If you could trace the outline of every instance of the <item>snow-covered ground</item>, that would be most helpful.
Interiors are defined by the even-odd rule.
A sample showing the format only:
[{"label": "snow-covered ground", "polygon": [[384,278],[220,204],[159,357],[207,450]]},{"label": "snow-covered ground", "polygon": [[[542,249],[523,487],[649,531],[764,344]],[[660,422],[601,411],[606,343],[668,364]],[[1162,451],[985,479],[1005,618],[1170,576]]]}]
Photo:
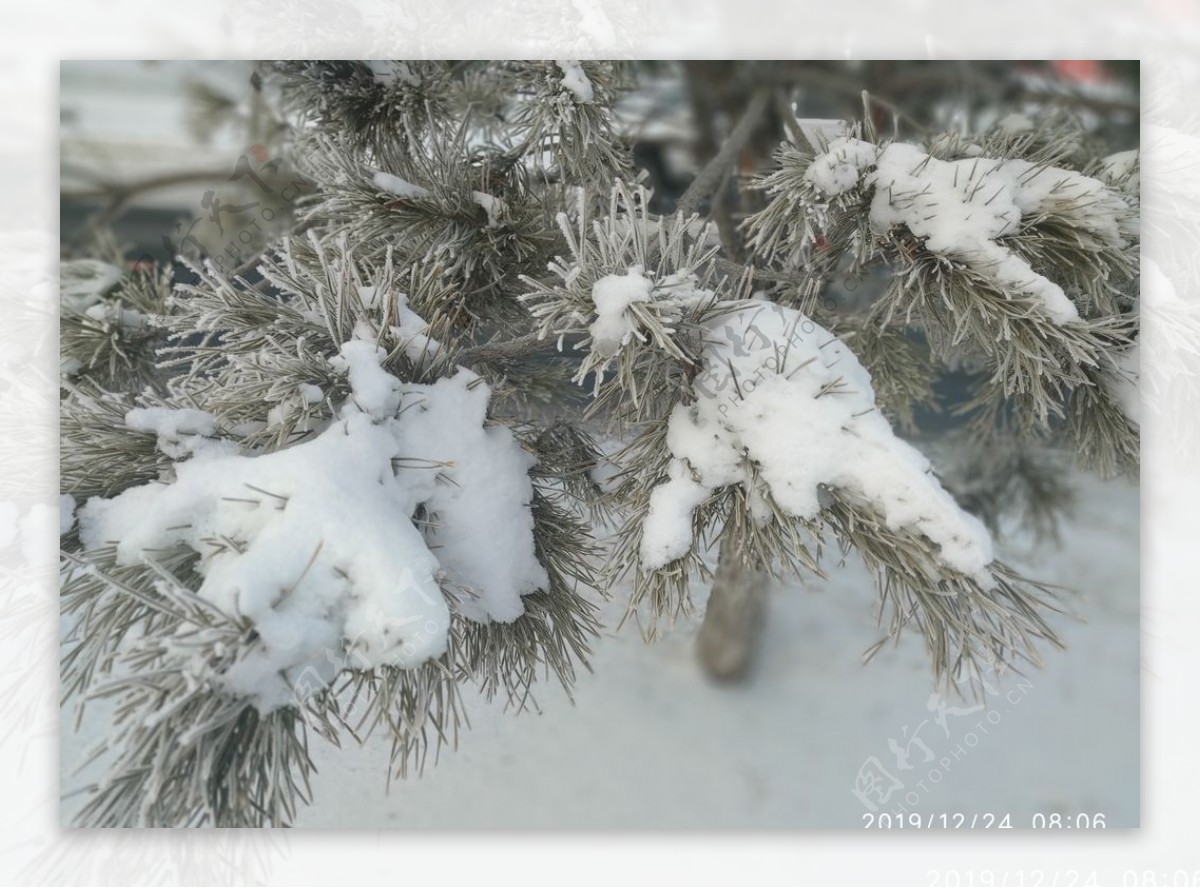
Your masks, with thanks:
[{"label": "snow-covered ground", "polygon": [[[609,630],[595,648],[592,673],[579,677],[573,706],[562,691],[546,683],[538,694],[538,709],[514,715],[466,694],[471,728],[422,775],[385,786],[388,746],[381,737],[360,748],[318,748],[314,804],[299,815],[298,827],[438,829],[705,828],[861,827],[868,809],[853,792],[861,768],[880,766],[901,782],[881,811],[905,805],[923,814],[1010,814],[1013,827],[1028,827],[1035,812],[1104,814],[1109,828],[1139,825],[1139,514],[1137,486],[1080,475],[1077,514],[1064,528],[1061,550],[1027,541],[1000,547],[1004,555],[1036,577],[1068,585],[1079,592],[1072,605],[1084,621],[1059,620],[1066,652],[1049,651],[1046,669],[1009,677],[988,698],[991,710],[963,713],[965,702],[943,698],[945,727],[938,724],[925,655],[915,635],[863,666],[859,654],[879,636],[873,621],[874,588],[859,563],[833,569],[828,582],[773,590],[759,667],[748,685],[718,688],[704,680],[693,657],[694,623],[681,623],[653,644],[644,644],[635,626]],[[616,627],[625,591],[618,589],[606,609],[610,627]],[[908,749],[911,770],[899,769],[890,741]],[[64,761],[73,742],[64,737]]]}]

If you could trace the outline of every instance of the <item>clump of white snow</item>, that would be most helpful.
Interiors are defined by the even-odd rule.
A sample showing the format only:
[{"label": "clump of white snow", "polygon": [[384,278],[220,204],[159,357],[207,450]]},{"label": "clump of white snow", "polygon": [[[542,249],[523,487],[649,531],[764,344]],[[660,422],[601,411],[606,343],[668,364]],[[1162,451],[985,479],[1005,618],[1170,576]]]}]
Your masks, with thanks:
[{"label": "clump of white snow", "polygon": [[108,263],[92,259],[78,259],[60,263],[60,299],[63,306],[77,312],[83,313],[101,301],[106,293],[118,284],[124,274],[120,269]]},{"label": "clump of white snow", "polygon": [[637,328],[636,320],[629,315],[628,310],[633,303],[650,301],[654,283],[643,274],[643,269],[638,265],[627,270],[624,275],[611,274],[598,279],[592,286],[592,295],[597,317],[590,327],[593,350],[606,357],[614,355],[635,335]]},{"label": "clump of white snow", "polygon": [[124,423],[130,430],[156,434],[157,446],[162,453],[175,459],[182,459],[216,442],[209,441],[216,433],[216,421],[214,416],[208,412],[189,408],[180,409],[161,407],[135,408],[127,412]]},{"label": "clump of white snow", "polygon": [[897,437],[876,407],[870,376],[840,340],[799,312],[771,303],[759,303],[709,322],[701,372],[694,381],[695,404],[677,405],[669,420],[667,443],[673,456],[669,479],[653,491],[640,549],[643,566],[655,570],[686,554],[693,542],[693,512],[707,497],[726,486],[741,485],[753,493],[752,465],[766,484],[773,500],[788,515],[809,520],[821,510],[819,484],[854,492],[877,507],[890,527],[920,533],[939,546],[941,562],[990,585],[991,539],[981,522],[963,511],[937,481],[925,456]]},{"label": "clump of white snow", "polygon": [[929,251],[966,264],[978,273],[992,279],[998,287],[1037,298],[1053,322],[1063,324],[1079,319],[1077,308],[1059,285],[1036,272],[1025,260],[999,241],[1018,232],[1022,218],[1053,213],[1115,247],[1125,245],[1120,225],[1130,210],[1123,197],[1098,180],[1073,171],[1012,159],[969,158],[949,162],[932,157],[916,145],[895,142],[880,146],[854,138],[838,138],[812,162],[804,178],[830,197],[842,194],[862,183],[874,189],[869,217],[873,232],[882,234],[901,225],[923,240]]},{"label": "clump of white snow", "polygon": [[1016,112],[1012,112],[999,119],[996,123],[996,128],[1005,133],[1014,134],[1030,131],[1034,129],[1034,122],[1026,115]]},{"label": "clump of white snow", "polygon": [[386,356],[386,352],[372,341],[364,339],[355,339],[342,345],[338,355],[329,362],[336,370],[347,374],[353,394],[353,401],[359,409],[377,419],[384,419],[395,415],[400,403],[400,382],[381,367],[381,363]]},{"label": "clump of white snow", "polygon": [[371,70],[374,80],[378,83],[389,86],[398,81],[411,86],[418,86],[422,83],[420,77],[415,74],[410,66],[406,61],[387,60],[367,60],[366,63]]},{"label": "clump of white snow", "polygon": [[797,118],[796,122],[804,138],[814,150],[821,152],[825,151],[830,142],[838,138],[847,136],[850,131],[849,124],[843,119]]},{"label": "clump of white snow", "polygon": [[156,550],[185,545],[203,556],[197,567],[205,577],[197,593],[230,615],[249,619],[259,639],[231,671],[214,678],[231,692],[250,698],[264,712],[289,703],[291,686],[309,669],[328,682],[347,656],[346,666],[414,665],[444,651],[449,611],[433,577],[437,564],[410,518],[415,505],[401,485],[389,482],[396,445],[388,431],[361,414],[336,425],[313,441],[261,457],[227,456],[178,464],[174,483],[135,487],[110,500],[92,498],[80,512],[81,539],[89,549],[115,540],[119,564],[136,564]]},{"label": "clump of white snow", "polygon": [[431,194],[428,189],[410,182],[400,177],[390,173],[379,171],[373,174],[373,183],[379,188],[404,199],[423,198],[427,197]]},{"label": "clump of white snow", "polygon": [[69,494],[60,494],[59,500],[60,536],[68,534],[75,524],[75,512],[77,505],[75,498]]},{"label": "clump of white snow", "polygon": [[[295,701],[297,689],[324,686],[343,668],[413,667],[445,651],[451,613],[440,583],[454,589],[460,615],[476,621],[510,621],[523,614],[522,596],[549,584],[535,553],[529,471],[534,461],[506,427],[486,425],[490,391],[482,378],[465,369],[432,385],[404,384],[380,367],[381,350],[365,339],[344,343],[339,358],[350,378],[353,395],[340,409],[340,418],[317,437],[273,453],[247,456],[217,450],[176,465],[174,481],[132,488],[111,499],[93,498],[79,511],[80,538],[87,549],[114,543],[120,564],[135,564],[181,545],[200,554],[198,595],[253,627],[254,637],[229,670],[206,678],[268,711]],[[151,408],[131,411],[128,424],[174,442],[215,431],[213,417],[200,411]]]},{"label": "clump of white snow", "polygon": [[469,619],[511,621],[524,612],[520,597],[548,585],[548,577],[534,554],[532,513],[528,509],[534,493],[528,474],[535,462],[504,426],[484,426],[491,389],[472,371],[461,368],[455,376],[428,386],[408,386],[405,390],[403,415],[391,427],[398,445],[399,473],[433,518],[426,535],[441,565],[457,588],[460,612]]},{"label": "clump of white snow", "polygon": [[563,88],[573,94],[577,102],[584,104],[591,104],[594,100],[594,87],[584,71],[580,62],[576,60],[560,60],[555,62],[563,73],[561,82]]},{"label": "clump of white snow", "polygon": [[472,191],[472,200],[478,205],[484,209],[487,216],[487,227],[492,228],[498,227],[499,223],[499,217],[504,207],[503,200],[485,192],[477,191]]},{"label": "clump of white snow", "polygon": [[323,390],[317,385],[309,383],[302,383],[300,387],[300,392],[302,397],[306,403],[311,404],[320,403],[325,397]]}]

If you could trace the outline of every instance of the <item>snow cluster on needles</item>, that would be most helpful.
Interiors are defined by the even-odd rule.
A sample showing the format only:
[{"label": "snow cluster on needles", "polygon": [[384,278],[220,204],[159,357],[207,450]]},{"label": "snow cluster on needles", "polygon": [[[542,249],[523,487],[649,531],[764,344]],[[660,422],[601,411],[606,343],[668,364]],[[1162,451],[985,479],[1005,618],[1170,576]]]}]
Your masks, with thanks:
[{"label": "snow cluster on needles", "polygon": [[641,543],[643,567],[657,569],[686,554],[693,543],[693,513],[715,490],[743,484],[759,517],[765,520],[770,513],[750,473],[754,466],[776,505],[790,516],[811,520],[819,515],[821,484],[855,493],[878,508],[890,527],[914,530],[939,545],[942,562],[990,587],[991,539],[981,522],[961,510],[932,473],[927,458],[896,436],[877,407],[869,373],[839,339],[798,311],[769,302],[754,302],[707,323],[702,367],[693,384],[695,402],[676,406],[669,420],[667,442],[673,456],[669,480],[654,489]]},{"label": "snow cluster on needles", "polygon": [[139,486],[110,499],[93,498],[80,512],[80,534],[86,548],[115,544],[119,564],[135,564],[161,550],[185,546],[200,554],[201,596],[233,618],[250,621],[260,639],[233,668],[213,680],[232,693],[249,698],[264,712],[288,704],[300,675],[328,682],[343,668],[414,667],[446,650],[451,609],[443,590],[452,592],[458,615],[474,621],[510,621],[523,614],[522,596],[549,585],[547,575],[535,556],[529,471],[534,461],[507,428],[485,424],[490,391],[483,379],[467,369],[428,385],[402,382],[380,366],[385,353],[374,342],[359,338],[344,344],[332,364],[347,376],[353,393],[334,420],[317,437],[272,453],[248,456],[214,437],[215,420],[201,411],[133,410],[126,420],[131,427],[155,431],[165,452],[190,458],[176,464],[173,481]]},{"label": "snow cluster on needles", "polygon": [[1125,246],[1121,222],[1130,212],[1122,196],[1100,181],[1077,172],[1015,158],[1001,159],[974,157],[948,161],[933,157],[914,144],[895,142],[880,146],[853,137],[839,136],[815,157],[804,176],[817,190],[833,198],[864,184],[873,188],[870,213],[871,230],[881,234],[902,226],[924,241],[928,251],[966,264],[1004,290],[1016,291],[1040,300],[1054,323],[1065,324],[1080,318],[1076,306],[1060,286],[1034,270],[1025,260],[997,240],[1018,233],[1023,219],[1051,212],[1069,218],[1073,224],[1113,246]]}]

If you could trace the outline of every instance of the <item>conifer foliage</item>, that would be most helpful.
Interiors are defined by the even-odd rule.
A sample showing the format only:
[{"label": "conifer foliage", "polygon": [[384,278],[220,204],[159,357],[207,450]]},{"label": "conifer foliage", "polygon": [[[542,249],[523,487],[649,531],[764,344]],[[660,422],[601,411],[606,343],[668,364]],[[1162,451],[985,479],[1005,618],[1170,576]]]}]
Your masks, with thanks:
[{"label": "conifer foliage", "polygon": [[[546,678],[570,687],[599,629],[596,597],[631,588],[629,610],[648,626],[687,611],[719,548],[725,567],[820,582],[830,547],[859,554],[874,573],[888,636],[912,629],[924,636],[935,681],[968,691],[985,670],[1036,661],[1054,638],[1055,592],[998,561],[991,533],[1002,500],[1053,526],[1056,474],[1033,456],[1051,444],[1101,473],[1137,471],[1137,417],[1129,397],[1137,340],[1138,155],[1107,155],[1066,115],[1008,116],[981,131],[880,135],[872,121],[796,120],[786,86],[767,79],[675,212],[660,212],[616,107],[654,68],[605,62],[306,62],[262,63],[254,81],[278,113],[290,161],[311,185],[291,231],[237,271],[191,256],[176,281],[157,269],[125,270],[115,250],[63,262],[62,285],[63,682],[66,706],[110,700],[116,726],[98,756],[109,770],[91,789],[80,823],[95,826],[286,826],[309,799],[310,744],[387,736],[398,775],[418,768],[462,727],[459,689],[472,684],[519,710]],[[979,382],[963,434],[972,453],[1006,453],[1004,493],[976,466],[970,485],[943,479],[905,434],[946,370],[967,368]],[[775,155],[748,173],[749,135],[771,107]],[[847,306],[831,295],[845,280],[880,282],[866,305]],[[727,218],[731,190],[743,209]]]}]

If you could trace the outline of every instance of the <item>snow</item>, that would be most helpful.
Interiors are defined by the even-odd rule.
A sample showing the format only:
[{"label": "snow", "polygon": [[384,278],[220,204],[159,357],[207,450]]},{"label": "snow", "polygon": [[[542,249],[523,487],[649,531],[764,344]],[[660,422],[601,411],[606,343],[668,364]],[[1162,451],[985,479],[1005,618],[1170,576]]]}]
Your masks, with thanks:
[{"label": "snow", "polygon": [[106,293],[119,283],[123,275],[120,269],[108,263],[92,259],[79,259],[60,263],[60,300],[65,307],[81,313],[100,302]]},{"label": "snow", "polygon": [[591,104],[594,100],[594,89],[592,84],[584,71],[580,62],[575,60],[560,60],[555,62],[563,73],[561,82],[563,88],[573,94],[577,102],[584,104]]},{"label": "snow", "polygon": [[1124,349],[1115,356],[1112,375],[1102,377],[1105,386],[1129,421],[1135,425],[1140,425],[1141,411],[1141,400],[1138,383],[1140,376],[1140,342],[1135,341],[1132,345]]},{"label": "snow", "polygon": [[311,404],[321,403],[325,396],[323,391],[319,386],[309,383],[302,383],[300,386],[300,392],[302,397],[306,403]]},{"label": "snow", "polygon": [[708,495],[730,485],[741,485],[753,494],[752,464],[765,482],[775,503],[791,516],[811,520],[821,509],[819,485],[851,491],[874,503],[892,529],[907,528],[938,544],[941,562],[991,587],[992,540],[981,522],[961,510],[931,472],[929,460],[895,435],[876,405],[869,374],[841,341],[799,312],[771,303],[760,303],[720,317],[708,324],[702,367],[693,384],[695,404],[677,405],[669,420],[667,442],[673,456],[670,479],[653,491],[640,551],[643,568],[659,570],[691,548],[693,511]]},{"label": "snow", "polygon": [[[419,315],[409,307],[407,293],[390,294],[393,300],[394,318],[398,323],[390,327],[389,331],[395,336],[408,358],[418,364],[427,358],[435,355],[441,350],[441,343],[429,336],[430,325]],[[377,308],[383,296],[375,287],[363,286],[358,288],[359,299],[366,308]],[[360,332],[360,338],[369,342],[375,342],[374,336],[365,329]],[[344,369],[348,366],[339,362],[338,366]]]},{"label": "snow", "polygon": [[472,191],[472,198],[474,202],[485,210],[487,217],[487,228],[496,228],[499,224],[499,218],[504,206],[503,200],[487,193],[478,191]]},{"label": "snow", "polygon": [[1034,271],[1024,259],[998,241],[1019,231],[1021,219],[1053,212],[1112,246],[1125,245],[1120,224],[1130,211],[1123,197],[1098,180],[1070,170],[1037,165],[1018,159],[1003,160],[982,158],[945,161],[931,157],[917,146],[897,141],[880,147],[855,138],[838,138],[812,162],[804,178],[830,197],[842,194],[862,183],[873,188],[870,218],[872,230],[881,235],[901,225],[922,239],[930,252],[965,263],[999,287],[1036,298],[1054,323],[1063,324],[1078,320],[1078,309],[1060,286]]},{"label": "snow", "polygon": [[592,350],[607,358],[614,355],[636,334],[637,322],[627,313],[630,306],[636,302],[650,302],[653,282],[645,276],[640,265],[628,269],[624,275],[612,274],[600,278],[592,286],[592,297],[596,310],[596,318],[589,330],[592,341]]},{"label": "snow", "polygon": [[102,302],[86,308],[83,313],[88,317],[103,324],[110,324],[130,329],[137,329],[148,325],[150,318],[145,314],[135,310],[127,309],[117,304],[107,304]]},{"label": "snow", "polygon": [[60,522],[60,536],[68,534],[75,524],[75,512],[77,505],[75,498],[69,494],[60,494],[59,500]]},{"label": "snow", "polygon": [[805,139],[814,150],[821,152],[825,151],[831,141],[849,134],[850,128],[846,121],[839,119],[798,118],[796,121]]},{"label": "snow", "polygon": [[1034,128],[1034,122],[1027,116],[1017,112],[1013,112],[1008,114],[997,121],[996,127],[1003,132],[1015,134],[1029,131]]},{"label": "snow", "polygon": [[147,408],[134,408],[125,414],[125,424],[130,430],[157,434],[159,450],[171,456],[180,456],[184,453],[179,449],[184,439],[191,436],[212,437],[216,432],[216,419],[209,412],[188,408],[181,409],[158,407]]},{"label": "snow", "polygon": [[[339,419],[317,437],[273,453],[246,456],[211,447],[199,458],[176,464],[174,481],[135,487],[111,499],[91,498],[79,512],[80,538],[87,550],[113,542],[120,564],[136,564],[155,550],[184,546],[200,554],[201,596],[229,615],[245,618],[254,626],[258,638],[227,672],[206,678],[268,711],[289,703],[298,691],[324,687],[342,667],[372,668],[387,663],[409,668],[443,653],[451,614],[440,583],[452,590],[466,619],[511,621],[523,613],[522,596],[549,584],[535,553],[529,471],[535,462],[506,427],[486,424],[491,392],[481,377],[466,369],[429,385],[402,383],[380,367],[383,350],[360,338],[342,345],[337,361],[349,375],[353,396],[340,406]],[[167,453],[180,458],[196,450],[186,442],[215,432],[215,419],[203,411],[138,408],[126,416],[129,427],[156,434]],[[425,522],[414,521],[418,507],[424,507]]]},{"label": "snow", "polygon": [[1127,151],[1115,153],[1105,157],[1100,171],[1108,183],[1125,183],[1125,187],[1136,193],[1139,189],[1140,183],[1140,175],[1134,172],[1140,163],[1140,157],[1141,153],[1139,149],[1132,149]]},{"label": "snow", "polygon": [[404,199],[423,198],[427,197],[431,194],[428,189],[410,182],[393,174],[380,171],[374,173],[372,181],[379,188]]},{"label": "snow", "polygon": [[408,63],[404,61],[384,60],[367,60],[366,63],[371,70],[374,79],[378,84],[391,85],[398,81],[411,86],[421,86],[421,80],[412,70]]},{"label": "snow", "polygon": [[[1043,578],[1081,591],[1072,603],[1084,620],[1051,617],[1068,648],[1049,652],[1046,667],[1003,679],[985,712],[947,717],[944,730],[929,707],[931,685],[927,655],[914,632],[864,666],[860,653],[880,637],[872,612],[877,597],[870,574],[855,556],[826,581],[772,585],[757,667],[746,685],[720,688],[705,681],[695,661],[694,640],[700,617],[681,619],[649,645],[630,624],[616,630],[629,596],[629,587],[615,587],[602,615],[608,630],[595,644],[591,671],[581,673],[571,696],[548,681],[535,687],[537,707],[517,715],[464,687],[464,714],[471,726],[421,774],[385,785],[391,747],[385,731],[360,746],[315,743],[314,804],[299,811],[297,827],[412,830],[861,829],[866,808],[852,793],[856,774],[871,756],[921,796],[913,809],[924,817],[957,811],[1011,812],[1014,827],[1027,828],[1034,812],[1106,812],[1109,829],[1139,825],[1139,725],[1138,486],[1074,472],[1081,500],[1064,528],[1062,549],[1021,536],[1004,544],[1004,557]],[[905,741],[918,735],[936,756],[929,765],[914,744],[911,771],[898,770],[888,740]],[[65,724],[63,760],[77,760],[67,750],[87,743]],[[952,760],[935,785],[927,775],[945,756]],[[82,801],[76,797],[64,800],[65,816]],[[102,717],[84,729],[107,730]],[[696,584],[700,610],[707,590]]]},{"label": "snow", "polygon": [[353,393],[353,400],[356,406],[376,419],[383,419],[395,415],[400,403],[400,382],[382,368],[381,363],[386,356],[386,351],[370,340],[356,339],[342,344],[338,356],[329,361],[335,370],[347,374]]},{"label": "snow", "polygon": [[450,614],[433,576],[437,563],[409,518],[417,503],[393,480],[390,461],[397,447],[392,436],[361,413],[333,426],[313,441],[261,457],[223,456],[178,464],[173,484],[137,486],[109,500],[93,498],[80,511],[81,539],[88,549],[116,540],[118,563],[135,565],[152,550],[184,545],[203,555],[198,567],[205,578],[197,593],[226,613],[250,619],[260,639],[230,670],[212,679],[231,692],[249,698],[263,712],[293,701],[292,687],[327,683],[344,663],[365,668],[391,663],[410,667],[444,651]]},{"label": "snow", "polygon": [[[442,566],[454,580],[461,614],[474,621],[511,621],[523,613],[520,596],[548,586],[548,577],[534,554],[532,514],[528,507],[534,493],[528,474],[535,462],[504,426],[484,427],[490,391],[475,373],[461,368],[455,376],[428,386],[407,387],[404,413],[393,429],[401,462],[399,470],[434,518],[427,536]],[[434,463],[420,458],[436,454]],[[444,471],[449,481],[438,481]]]}]

